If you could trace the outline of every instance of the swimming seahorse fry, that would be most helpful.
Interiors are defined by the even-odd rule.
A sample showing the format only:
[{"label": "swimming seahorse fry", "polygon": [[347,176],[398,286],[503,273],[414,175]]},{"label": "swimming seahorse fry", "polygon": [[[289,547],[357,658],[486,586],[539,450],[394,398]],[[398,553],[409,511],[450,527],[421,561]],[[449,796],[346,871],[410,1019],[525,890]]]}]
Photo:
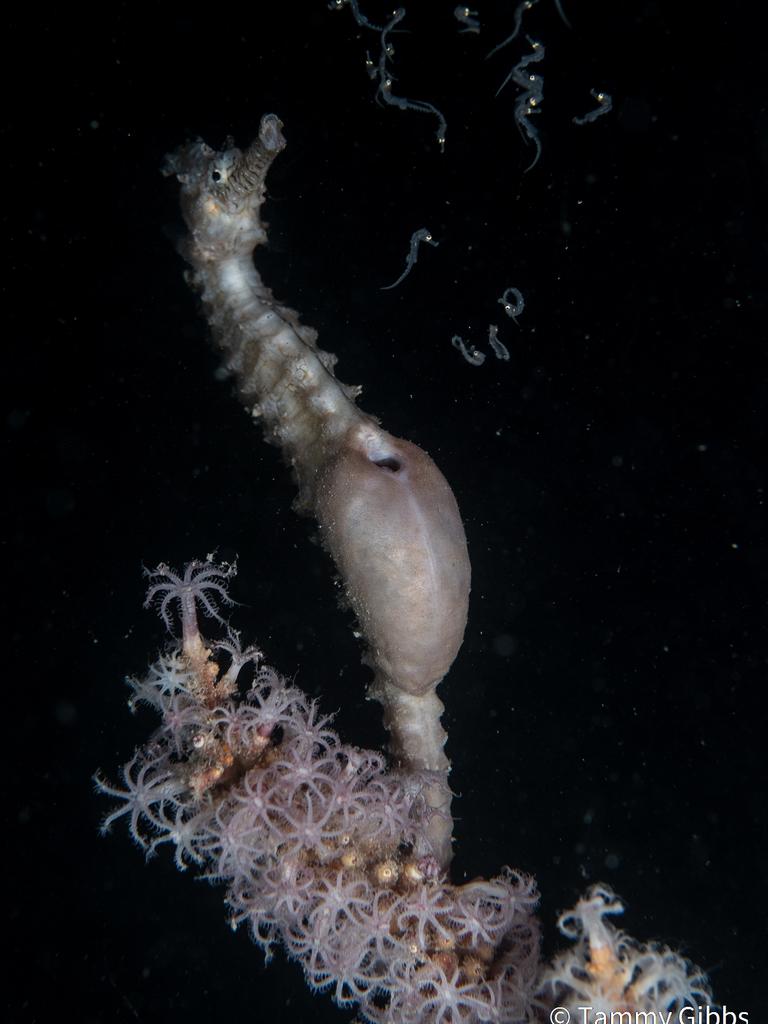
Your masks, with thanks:
[{"label": "swimming seahorse fry", "polygon": [[591,89],[590,94],[598,104],[597,107],[581,116],[574,116],[571,121],[579,126],[591,123],[612,110],[612,99],[611,95],[602,91]]},{"label": "swimming seahorse fry", "polygon": [[452,346],[457,349],[468,363],[473,366],[482,366],[486,358],[485,354],[479,351],[472,343],[467,343],[459,334],[452,337]]},{"label": "swimming seahorse fry", "polygon": [[285,144],[280,121],[273,114],[262,118],[258,139],[244,152],[232,149],[217,153],[201,142],[188,145],[169,158],[165,173],[176,175],[182,185],[182,208],[190,232],[182,252],[193,268],[192,284],[201,294],[216,343],[224,350],[226,368],[234,375],[241,400],[262,423],[268,441],[279,446],[299,485],[298,509],[315,514],[323,544],[334,560],[368,648],[366,657],[376,674],[369,693],[382,704],[395,761],[406,769],[433,772],[434,782],[426,797],[434,812],[431,839],[441,862],[450,860],[452,825],[440,701],[435,691],[457,654],[465,630],[470,584],[470,567],[463,525],[452,490],[430,457],[416,445],[388,433],[354,404],[359,390],[340,383],[332,372],[336,358],[316,346],[316,331],[302,325],[296,313],[276,301],[253,265],[252,250],[267,238],[258,213],[264,198],[266,172]]},{"label": "swimming seahorse fry", "polygon": [[379,290],[390,290],[396,288],[409,274],[418,259],[418,248],[421,242],[425,242],[436,247],[439,243],[435,241],[430,231],[425,227],[414,232],[411,237],[409,245],[409,250],[404,270],[401,274],[392,284],[383,287]]},{"label": "swimming seahorse fry", "polygon": [[503,306],[505,314],[512,319],[514,323],[517,323],[517,318],[523,313],[525,306],[525,301],[522,293],[517,287],[508,287],[497,301]]},{"label": "swimming seahorse fry", "polygon": [[454,16],[458,22],[466,26],[459,30],[460,34],[465,34],[469,33],[476,34],[480,33],[480,22],[477,16],[479,12],[463,5],[459,5],[454,10]]},{"label": "swimming seahorse fry", "polygon": [[447,127],[446,119],[439,109],[427,101],[413,100],[394,94],[392,89],[395,78],[390,66],[395,51],[389,37],[406,15],[406,9],[401,7],[392,12],[390,20],[383,26],[373,24],[361,13],[356,0],[332,0],[328,7],[333,10],[341,10],[348,3],[358,26],[378,32],[380,36],[380,48],[378,61],[374,62],[369,54],[366,59],[366,64],[370,78],[374,81],[378,79],[377,100],[400,109],[432,114],[438,121],[436,136],[441,153],[444,149]]}]

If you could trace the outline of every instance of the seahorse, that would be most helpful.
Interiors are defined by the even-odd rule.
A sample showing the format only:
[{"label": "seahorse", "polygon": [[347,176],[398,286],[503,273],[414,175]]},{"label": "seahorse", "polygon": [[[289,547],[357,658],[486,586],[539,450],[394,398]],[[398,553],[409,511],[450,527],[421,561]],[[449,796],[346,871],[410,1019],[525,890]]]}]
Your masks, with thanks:
[{"label": "seahorse", "polygon": [[439,720],[444,708],[435,690],[452,664],[461,645],[466,624],[471,573],[465,533],[454,493],[430,456],[417,445],[388,433],[355,403],[361,389],[342,384],[333,373],[337,357],[317,347],[317,332],[301,324],[297,312],[277,302],[254,266],[252,251],[267,239],[260,215],[268,169],[286,144],[280,120],[271,114],[263,116],[257,138],[245,152],[232,148],[217,152],[201,142],[188,144],[168,158],[164,173],[176,175],[181,185],[183,214],[190,232],[181,249],[192,268],[191,283],[200,293],[215,342],[222,350],[242,401],[263,427],[267,441],[279,446],[298,483],[297,509],[316,517],[322,543],[334,560],[367,647],[366,659],[375,673],[368,693],[382,704],[393,759],[406,770],[430,773],[425,799],[433,812],[430,832],[435,854],[444,865],[450,860],[452,828],[445,733]]}]

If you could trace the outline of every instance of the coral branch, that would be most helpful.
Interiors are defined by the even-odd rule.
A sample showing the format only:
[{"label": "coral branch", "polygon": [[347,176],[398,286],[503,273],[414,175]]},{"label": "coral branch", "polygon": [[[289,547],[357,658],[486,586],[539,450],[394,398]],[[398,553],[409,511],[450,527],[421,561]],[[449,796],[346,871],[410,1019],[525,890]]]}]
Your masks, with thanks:
[{"label": "coral branch", "polygon": [[529,1003],[536,979],[538,932],[532,913],[538,898],[531,878],[505,870],[497,879],[454,886],[440,868],[430,839],[429,772],[404,775],[387,769],[381,755],[344,745],[319,707],[268,667],[256,668],[246,693],[236,692],[241,668],[261,655],[244,655],[231,640],[209,644],[198,631],[196,609],[201,606],[214,621],[222,621],[213,599],[230,604],[225,584],[235,568],[194,561],[180,574],[163,565],[150,575],[147,603],[155,602],[167,626],[171,602],[178,600],[182,608],[183,646],[162,657],[142,683],[131,682],[132,690],[161,713],[161,728],[124,768],[122,789],[97,778],[98,791],[122,802],[105,818],[103,830],[127,816],[132,836],[150,855],[166,844],[174,848],[177,868],[193,867],[208,879],[226,885],[232,924],[247,923],[254,940],[268,952],[277,943],[301,963],[311,988],[331,991],[338,1004],[356,1003],[369,1021],[462,1022],[500,1020],[502,1007]]},{"label": "coral branch", "polygon": [[224,886],[232,927],[244,924],[268,957],[276,944],[300,963],[312,990],[329,991],[339,1005],[356,1005],[365,1019],[378,1024],[475,1024],[548,1020],[551,1007],[567,1007],[573,1018],[598,1023],[610,1012],[670,1011],[711,1003],[709,988],[702,972],[664,946],[636,943],[605,920],[624,909],[607,887],[596,886],[560,920],[560,929],[575,945],[542,971],[535,909],[538,897],[532,878],[506,868],[496,877],[454,886],[434,853],[430,792],[432,773],[388,770],[382,755],[344,744],[318,706],[261,661],[257,648],[242,649],[234,632],[218,642],[205,640],[197,628],[198,605],[217,623],[223,621],[212,599],[231,604],[225,584],[235,568],[193,561],[181,574],[162,564],[150,577],[149,597],[168,626],[170,602],[181,602],[184,644],[161,657],[143,681],[128,680],[135,696],[159,711],[162,726],[122,769],[122,787],[96,776],[97,791],[120,802],[104,819],[102,832],[124,817],[134,838],[150,856],[166,845],[174,849],[175,864]]}]

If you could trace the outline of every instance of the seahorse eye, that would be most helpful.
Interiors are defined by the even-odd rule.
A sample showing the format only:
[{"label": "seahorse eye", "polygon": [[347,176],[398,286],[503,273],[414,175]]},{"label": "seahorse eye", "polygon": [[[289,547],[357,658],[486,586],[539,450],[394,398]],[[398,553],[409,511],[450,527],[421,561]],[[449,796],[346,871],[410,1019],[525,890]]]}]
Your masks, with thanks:
[{"label": "seahorse eye", "polygon": [[219,182],[222,176],[219,170],[214,169],[211,175],[213,182]]}]

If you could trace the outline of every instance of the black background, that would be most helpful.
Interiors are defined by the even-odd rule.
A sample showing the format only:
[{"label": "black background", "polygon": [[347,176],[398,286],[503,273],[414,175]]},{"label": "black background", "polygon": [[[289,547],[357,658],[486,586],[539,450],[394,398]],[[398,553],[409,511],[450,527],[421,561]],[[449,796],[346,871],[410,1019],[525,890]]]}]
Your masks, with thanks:
[{"label": "black background", "polygon": [[[142,609],[141,565],[239,555],[235,624],[262,645],[273,663],[334,711],[343,737],[363,745],[383,742],[376,707],[363,701],[365,674],[325,556],[290,507],[294,491],[287,472],[215,375],[217,361],[172,242],[181,230],[175,186],[158,175],[164,153],[191,136],[247,144],[266,110],[281,116],[289,145],[269,176],[270,246],[257,257],[266,282],[320,332],[321,346],[338,354],[340,379],[365,385],[361,406],[432,454],[454,487],[466,524],[475,578],[465,645],[442,691],[456,794],[456,878],[492,873],[507,862],[538,876],[548,951],[556,946],[554,920],[592,880],[608,881],[629,905],[624,924],[635,936],[668,941],[710,971],[718,999],[759,1021],[765,962],[766,818],[764,405],[765,401],[767,94],[750,4],[732,3],[702,14],[691,4],[568,3],[569,29],[548,0],[527,14],[524,29],[545,45],[541,159],[535,167],[513,120],[515,85],[493,94],[528,45],[521,38],[487,61],[484,55],[511,31],[515,3],[480,5],[481,35],[459,34],[452,2],[410,3],[393,62],[396,94],[435,102],[449,121],[445,154],[439,153],[432,116],[378,105],[363,63],[379,39],[321,1],[186,8],[117,4],[93,12],[18,8],[5,28],[4,226],[6,235],[3,556],[5,568],[6,925],[11,946],[10,1021],[350,1020],[324,997],[312,997],[281,955],[267,970],[246,935],[228,932],[218,890],[178,874],[165,857],[146,865],[123,831],[97,836],[104,803],[91,792],[94,769],[113,774],[153,726],[148,716],[129,717],[122,677],[141,671],[165,640],[160,623]],[[450,344],[457,332],[485,350],[488,323],[496,323],[512,359],[470,367]],[[427,225],[437,240],[396,290],[380,291],[400,274],[412,232]],[[591,87],[613,94],[614,111],[580,128],[570,118],[591,108]],[[505,317],[496,299],[511,285],[527,299],[518,327]],[[363,5],[373,21],[389,8]]]}]

